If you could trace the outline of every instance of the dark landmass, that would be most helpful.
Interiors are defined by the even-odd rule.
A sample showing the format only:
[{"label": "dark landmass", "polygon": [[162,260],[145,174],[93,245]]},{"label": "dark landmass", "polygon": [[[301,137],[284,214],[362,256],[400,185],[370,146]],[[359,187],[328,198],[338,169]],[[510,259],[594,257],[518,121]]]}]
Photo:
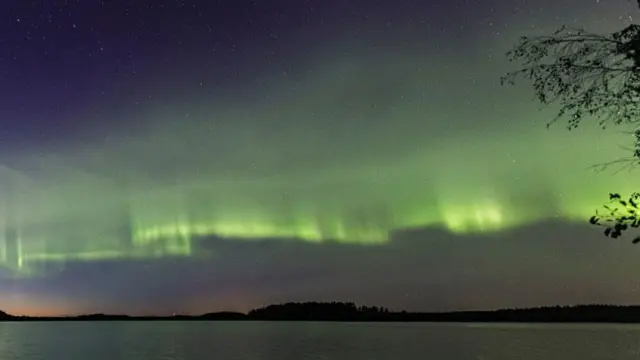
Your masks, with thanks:
[{"label": "dark landmass", "polygon": [[186,315],[141,317],[137,316],[97,314],[63,317],[40,317],[14,316],[0,311],[0,321],[162,321],[322,321],[345,322],[507,322],[530,323],[640,323],[640,306],[592,305],[561,306],[515,309],[506,309],[491,311],[463,311],[434,313],[398,312],[379,307],[358,306],[352,303],[336,302],[327,303],[308,302],[304,303],[290,303],[266,306],[246,313],[232,312],[216,312],[193,316]]}]

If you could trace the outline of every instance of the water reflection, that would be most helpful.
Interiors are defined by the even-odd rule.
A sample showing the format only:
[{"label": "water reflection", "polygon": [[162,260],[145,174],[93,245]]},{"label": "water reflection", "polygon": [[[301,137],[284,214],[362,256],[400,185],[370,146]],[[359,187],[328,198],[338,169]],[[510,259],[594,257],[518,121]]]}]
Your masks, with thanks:
[{"label": "water reflection", "polygon": [[229,360],[307,360],[328,359],[337,360],[378,359],[393,360],[397,359],[498,360],[564,360],[637,359],[640,326],[629,325],[621,326],[578,325],[562,326],[496,326],[470,327],[458,324],[378,324],[213,322],[183,323],[173,322],[133,323],[0,323],[0,358],[8,360],[72,359],[121,360],[194,360],[218,358]]}]

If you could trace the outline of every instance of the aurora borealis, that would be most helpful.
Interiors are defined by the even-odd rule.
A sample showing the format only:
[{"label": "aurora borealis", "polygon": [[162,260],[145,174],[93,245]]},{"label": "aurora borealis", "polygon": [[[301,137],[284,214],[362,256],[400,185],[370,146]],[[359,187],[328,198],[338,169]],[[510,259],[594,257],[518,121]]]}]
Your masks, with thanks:
[{"label": "aurora borealis", "polygon": [[501,88],[498,79],[510,66],[503,55],[521,35],[551,31],[564,24],[578,24],[600,32],[623,27],[637,11],[630,1],[548,4],[501,0],[436,2],[414,1],[320,1],[219,4],[187,0],[154,2],[54,2],[48,7],[14,1],[0,12],[0,91],[0,149],[1,263],[0,308],[15,313],[74,313],[86,311],[145,313],[199,312],[220,309],[239,310],[277,300],[348,300],[421,310],[535,305],[571,302],[637,303],[633,273],[639,254],[631,245],[611,242],[585,223],[611,192],[637,191],[633,173],[596,172],[588,167],[622,156],[629,137],[620,128],[603,131],[593,126],[570,132],[558,124],[546,130],[553,109],[539,109],[527,87]]}]

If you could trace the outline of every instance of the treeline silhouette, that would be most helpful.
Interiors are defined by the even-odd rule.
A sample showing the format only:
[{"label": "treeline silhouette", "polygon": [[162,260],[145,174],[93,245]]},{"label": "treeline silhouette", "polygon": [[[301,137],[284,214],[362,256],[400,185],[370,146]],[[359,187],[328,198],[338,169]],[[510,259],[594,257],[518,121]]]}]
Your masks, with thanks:
[{"label": "treeline silhouette", "polygon": [[315,302],[305,302],[303,303],[289,303],[276,305],[272,305],[250,311],[247,315],[248,318],[255,320],[277,320],[294,321],[298,320],[311,321],[380,321],[388,319],[393,315],[388,309],[376,307],[358,306],[354,303],[348,302],[331,302],[327,303]]},{"label": "treeline silhouette", "polygon": [[322,321],[365,322],[510,322],[533,323],[640,323],[640,306],[594,305],[559,306],[507,309],[488,311],[463,311],[434,313],[395,311],[382,307],[359,306],[350,302],[303,302],[272,305],[252,310],[248,313],[232,312],[215,312],[194,316],[185,315],[140,317],[124,315],[93,314],[69,317],[40,317],[14,316],[0,311],[0,321],[214,321]]},{"label": "treeline silhouette", "polygon": [[604,322],[633,323],[640,322],[640,306],[593,305],[555,306],[528,308],[505,309],[490,311],[464,311],[433,313],[415,312],[392,312],[385,308],[375,307],[357,306],[353,303],[322,303],[311,302],[307,303],[289,303],[278,305],[273,305],[250,311],[246,316],[252,320],[292,321],[373,321],[408,322]]}]

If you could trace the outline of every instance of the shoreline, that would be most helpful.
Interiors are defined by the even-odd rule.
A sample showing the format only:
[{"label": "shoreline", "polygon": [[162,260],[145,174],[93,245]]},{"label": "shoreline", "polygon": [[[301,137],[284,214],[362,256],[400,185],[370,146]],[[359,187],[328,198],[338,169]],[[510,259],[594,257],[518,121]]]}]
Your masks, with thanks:
[{"label": "shoreline", "polygon": [[640,306],[590,305],[561,306],[515,309],[472,311],[437,312],[417,312],[393,311],[380,307],[357,306],[353,303],[344,303],[340,302],[326,303],[309,302],[307,303],[289,303],[269,306],[252,310],[247,313],[225,311],[197,315],[145,316],[134,316],[119,314],[90,314],[74,316],[54,316],[48,317],[26,316],[15,316],[0,311],[0,322],[67,322],[134,321],[138,322],[151,321],[178,321],[187,322],[191,321],[262,322],[340,322],[363,323],[458,323],[503,324],[515,323],[530,324],[583,324],[587,323],[600,324],[640,324]]}]

